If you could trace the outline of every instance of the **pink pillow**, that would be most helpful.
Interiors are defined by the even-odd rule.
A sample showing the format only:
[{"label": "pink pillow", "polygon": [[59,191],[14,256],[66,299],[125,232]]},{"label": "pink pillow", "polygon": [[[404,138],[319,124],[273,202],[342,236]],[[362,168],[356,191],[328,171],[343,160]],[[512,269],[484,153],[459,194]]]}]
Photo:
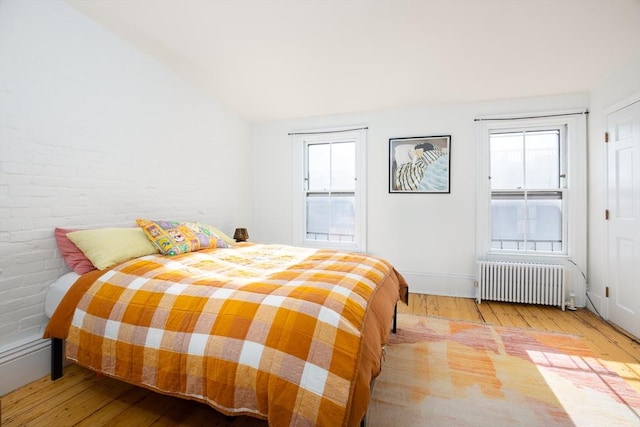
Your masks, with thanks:
[{"label": "pink pillow", "polygon": [[67,238],[66,234],[78,230],[73,229],[55,228],[55,236],[58,247],[67,265],[75,272],[80,275],[96,269],[96,268],[84,254],[72,241]]}]

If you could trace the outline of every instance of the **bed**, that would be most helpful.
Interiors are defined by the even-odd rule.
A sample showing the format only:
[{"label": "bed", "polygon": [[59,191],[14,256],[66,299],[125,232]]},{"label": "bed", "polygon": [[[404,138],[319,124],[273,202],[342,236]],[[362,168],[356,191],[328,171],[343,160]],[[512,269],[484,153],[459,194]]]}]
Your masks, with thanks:
[{"label": "bed", "polygon": [[46,300],[52,316],[43,336],[52,339],[52,377],[62,375],[62,340],[67,359],[100,373],[162,393],[202,402],[227,415],[247,415],[266,420],[273,426],[295,425],[352,426],[360,424],[366,414],[372,382],[380,372],[384,346],[393,323],[397,300],[407,300],[408,288],[402,276],[385,260],[368,255],[279,245],[244,244],[240,246],[208,247],[172,255],[151,253],[80,274],[68,273]]}]

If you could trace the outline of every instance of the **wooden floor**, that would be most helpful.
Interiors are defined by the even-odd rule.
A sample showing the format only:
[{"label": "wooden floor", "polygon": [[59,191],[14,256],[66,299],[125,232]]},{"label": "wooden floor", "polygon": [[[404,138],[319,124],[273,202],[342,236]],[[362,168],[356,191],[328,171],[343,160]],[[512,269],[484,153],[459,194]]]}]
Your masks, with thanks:
[{"label": "wooden floor", "polygon": [[[66,366],[64,378],[52,383],[47,376],[0,398],[1,410],[0,418],[2,426],[170,426],[174,425],[191,426],[266,426],[265,422],[246,417],[225,417],[205,405],[193,402],[161,395],[111,379],[102,377],[76,365]],[[488,302],[478,304],[471,299],[411,294],[408,307],[399,303],[399,312],[481,322],[508,327],[531,328],[540,330],[581,335],[595,355],[640,392],[640,344],[609,325],[587,310],[563,311],[556,307]]]}]

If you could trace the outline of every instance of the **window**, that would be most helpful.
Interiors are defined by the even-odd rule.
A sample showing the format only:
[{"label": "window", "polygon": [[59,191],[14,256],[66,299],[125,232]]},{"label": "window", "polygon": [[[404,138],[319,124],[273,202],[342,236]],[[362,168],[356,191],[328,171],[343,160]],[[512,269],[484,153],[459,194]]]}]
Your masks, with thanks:
[{"label": "window", "polygon": [[543,114],[538,117],[516,118],[488,118],[478,119],[477,216],[477,257],[485,259],[520,259],[524,257],[533,257],[542,262],[558,257],[569,257],[579,260],[586,259],[586,116],[583,112],[573,113]]},{"label": "window", "polygon": [[491,131],[489,137],[490,157],[491,215],[491,250],[497,250],[547,252],[565,253],[565,216],[563,203],[566,177],[564,127],[553,128]]},{"label": "window", "polygon": [[298,153],[299,171],[296,186],[297,197],[294,214],[295,222],[295,243],[305,246],[330,247],[364,251],[364,188],[364,170],[365,160],[364,151],[365,129],[341,131],[321,131],[310,133],[297,134],[294,139]]}]

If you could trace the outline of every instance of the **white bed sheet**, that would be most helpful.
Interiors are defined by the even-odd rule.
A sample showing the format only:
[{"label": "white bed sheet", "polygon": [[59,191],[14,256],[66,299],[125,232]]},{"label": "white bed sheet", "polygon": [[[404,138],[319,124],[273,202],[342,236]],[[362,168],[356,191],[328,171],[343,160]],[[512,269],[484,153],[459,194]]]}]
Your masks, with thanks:
[{"label": "white bed sheet", "polygon": [[72,271],[64,275],[51,284],[46,296],[45,303],[45,313],[50,319],[64,296],[70,288],[80,276],[80,275]]}]

